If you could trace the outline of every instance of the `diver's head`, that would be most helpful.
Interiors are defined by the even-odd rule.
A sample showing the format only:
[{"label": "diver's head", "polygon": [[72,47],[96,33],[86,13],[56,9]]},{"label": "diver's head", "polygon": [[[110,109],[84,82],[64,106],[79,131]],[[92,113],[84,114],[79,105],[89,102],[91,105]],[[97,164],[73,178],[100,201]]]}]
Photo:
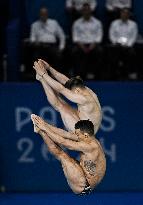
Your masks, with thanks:
[{"label": "diver's head", "polygon": [[82,120],[78,121],[75,125],[75,134],[80,135],[81,134],[85,136],[85,137],[89,136],[93,136],[94,134],[94,127],[93,123],[89,120]]},{"label": "diver's head", "polygon": [[84,88],[84,84],[83,81],[80,76],[75,76],[77,77],[74,77],[70,79],[66,82],[64,86],[66,87],[64,88],[67,88],[71,90],[75,88]]}]

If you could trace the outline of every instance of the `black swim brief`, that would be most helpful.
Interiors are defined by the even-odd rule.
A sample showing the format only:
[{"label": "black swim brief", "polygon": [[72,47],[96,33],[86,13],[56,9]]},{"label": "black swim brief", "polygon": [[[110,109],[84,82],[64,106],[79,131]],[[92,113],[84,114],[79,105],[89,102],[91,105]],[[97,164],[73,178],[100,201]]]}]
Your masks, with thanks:
[{"label": "black swim brief", "polygon": [[77,195],[81,196],[84,196],[90,194],[92,190],[89,183],[87,181],[84,189],[80,194]]}]

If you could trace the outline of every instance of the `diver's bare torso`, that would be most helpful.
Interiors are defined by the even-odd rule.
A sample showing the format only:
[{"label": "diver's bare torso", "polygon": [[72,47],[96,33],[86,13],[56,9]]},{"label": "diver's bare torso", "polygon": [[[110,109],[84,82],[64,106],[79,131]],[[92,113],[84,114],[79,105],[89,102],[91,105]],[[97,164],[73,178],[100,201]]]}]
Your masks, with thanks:
[{"label": "diver's bare torso", "polygon": [[92,139],[92,146],[95,145],[95,148],[93,148],[93,151],[88,153],[81,153],[80,158],[80,164],[84,171],[86,178],[92,189],[101,181],[105,174],[106,168],[106,161],[104,153],[102,148],[100,144],[96,139]]},{"label": "diver's bare torso", "polygon": [[83,95],[85,95],[87,99],[87,102],[86,103],[82,105],[78,104],[78,111],[80,120],[87,120],[89,119],[94,124],[94,128],[95,132],[96,133],[101,123],[102,117],[102,113],[100,104],[96,95],[93,91],[86,87],[86,89],[84,91]]},{"label": "diver's bare torso", "polygon": [[94,125],[94,133],[96,133],[101,123],[102,117],[102,112],[100,104],[96,95],[93,91],[86,87],[85,88],[85,89],[80,91],[85,98],[86,98],[86,102],[82,104],[78,104],[77,107],[77,109],[73,108],[66,103],[62,106],[60,107],[60,111],[61,117],[65,126],[67,130],[72,131],[74,130],[74,125],[80,120],[91,120]]},{"label": "diver's bare torso", "polygon": [[[39,117],[35,115],[32,115],[32,120],[35,126],[47,135],[41,135],[48,146],[50,152],[54,154],[60,161],[62,165],[65,175],[70,186],[74,192],[82,195],[90,192],[95,186],[99,184],[105,174],[106,166],[106,161],[104,153],[102,148],[98,140],[93,135],[89,135],[87,131],[82,131],[76,127],[75,134],[71,134],[63,130],[50,125],[43,120]],[[61,145],[71,150],[79,151],[80,155],[80,159],[78,163],[71,157],[60,148]],[[93,123],[91,123],[92,127],[92,134],[93,132]]]}]

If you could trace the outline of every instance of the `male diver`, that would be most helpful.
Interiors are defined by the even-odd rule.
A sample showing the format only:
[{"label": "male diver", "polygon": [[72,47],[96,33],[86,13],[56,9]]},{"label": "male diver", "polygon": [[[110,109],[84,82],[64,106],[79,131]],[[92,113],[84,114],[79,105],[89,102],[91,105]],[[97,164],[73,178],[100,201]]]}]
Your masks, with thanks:
[{"label": "male diver", "polygon": [[[61,163],[65,176],[70,187],[75,194],[81,195],[85,195],[90,193],[100,182],[105,175],[106,167],[106,161],[104,153],[99,141],[95,138],[94,133],[94,126],[92,122],[88,120],[81,120],[75,123],[75,132],[74,134],[55,127],[47,123],[39,117],[35,115],[32,115],[31,118],[33,122],[34,126],[34,131],[40,134],[47,145],[49,152],[55,156]],[[61,147],[62,146],[68,148],[68,149],[77,151],[80,153],[80,157],[79,161],[76,160],[68,155]]]},{"label": "male diver", "polygon": [[[37,62],[35,61],[33,66],[36,71],[36,79],[40,81],[45,91],[47,98],[49,102],[61,115],[61,117],[65,126],[67,130],[73,131],[76,123],[80,120],[87,120],[89,119],[94,125],[94,133],[96,133],[101,123],[102,117],[102,112],[100,104],[96,94],[90,89],[88,87],[84,86],[82,79],[78,76],[70,79],[65,76],[57,71],[44,61],[40,59]],[[68,103],[63,99],[63,96],[67,98],[69,100],[77,104],[77,109],[74,108]],[[47,73],[50,72],[52,76],[52,77]]]}]

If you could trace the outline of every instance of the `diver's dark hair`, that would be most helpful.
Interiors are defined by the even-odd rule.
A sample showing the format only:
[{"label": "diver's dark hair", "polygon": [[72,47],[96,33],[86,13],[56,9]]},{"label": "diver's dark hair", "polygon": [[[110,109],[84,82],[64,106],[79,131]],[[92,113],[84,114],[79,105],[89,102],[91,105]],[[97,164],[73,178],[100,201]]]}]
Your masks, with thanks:
[{"label": "diver's dark hair", "polygon": [[80,76],[75,76],[77,77],[74,77],[70,79],[66,82],[64,86],[66,87],[64,88],[67,88],[71,90],[73,88],[78,87],[83,88],[84,86],[83,80],[82,80]]},{"label": "diver's dark hair", "polygon": [[88,133],[90,135],[94,135],[94,127],[93,123],[89,120],[82,120],[78,121],[75,125],[75,129],[80,129],[80,131]]}]

